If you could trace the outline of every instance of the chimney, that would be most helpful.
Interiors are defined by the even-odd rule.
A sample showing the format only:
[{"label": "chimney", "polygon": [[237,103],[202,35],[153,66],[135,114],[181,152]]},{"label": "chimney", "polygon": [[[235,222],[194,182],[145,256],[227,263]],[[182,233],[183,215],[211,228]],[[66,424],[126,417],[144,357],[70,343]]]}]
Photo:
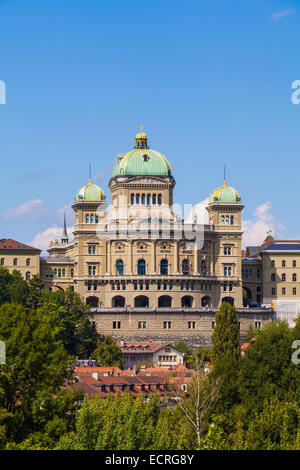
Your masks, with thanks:
[{"label": "chimney", "polygon": [[97,380],[99,380],[99,375],[97,371],[93,371],[95,372],[92,372],[92,377]]},{"label": "chimney", "polygon": [[113,376],[114,374],[114,369],[111,369],[110,374],[110,376]]},{"label": "chimney", "polygon": [[136,375],[136,364],[134,364],[133,369],[132,376],[135,377]]},{"label": "chimney", "polygon": [[124,344],[124,338],[120,338],[119,340],[120,346],[123,346]]}]

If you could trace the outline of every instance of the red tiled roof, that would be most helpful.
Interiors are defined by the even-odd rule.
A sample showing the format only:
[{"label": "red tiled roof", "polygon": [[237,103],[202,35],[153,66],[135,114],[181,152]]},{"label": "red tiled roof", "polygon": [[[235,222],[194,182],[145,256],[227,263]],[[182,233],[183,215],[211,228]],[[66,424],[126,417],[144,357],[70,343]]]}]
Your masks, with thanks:
[{"label": "red tiled roof", "polygon": [[120,373],[122,372],[120,368],[118,367],[113,366],[109,367],[89,367],[82,366],[78,367],[74,367],[76,368],[74,370],[77,372],[81,372],[88,373],[97,372],[100,374],[108,373],[113,371],[114,375],[116,373]]},{"label": "red tiled roof", "polygon": [[153,353],[167,346],[169,346],[169,343],[159,343],[151,342],[145,343],[129,342],[125,342],[122,345],[119,343],[123,353],[135,353],[133,354],[140,353]]},{"label": "red tiled roof", "polygon": [[28,250],[40,252],[42,251],[38,249],[12,239],[0,239],[0,249],[7,250]]}]

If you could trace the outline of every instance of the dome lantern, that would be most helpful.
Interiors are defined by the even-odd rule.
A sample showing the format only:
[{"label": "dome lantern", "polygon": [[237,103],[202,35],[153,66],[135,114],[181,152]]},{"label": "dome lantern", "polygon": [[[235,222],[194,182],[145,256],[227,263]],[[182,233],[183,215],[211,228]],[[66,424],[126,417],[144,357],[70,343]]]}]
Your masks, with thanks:
[{"label": "dome lantern", "polygon": [[148,148],[147,144],[147,140],[148,140],[147,134],[142,131],[143,130],[143,126],[140,126],[141,131],[136,135],[136,149],[146,149]]}]

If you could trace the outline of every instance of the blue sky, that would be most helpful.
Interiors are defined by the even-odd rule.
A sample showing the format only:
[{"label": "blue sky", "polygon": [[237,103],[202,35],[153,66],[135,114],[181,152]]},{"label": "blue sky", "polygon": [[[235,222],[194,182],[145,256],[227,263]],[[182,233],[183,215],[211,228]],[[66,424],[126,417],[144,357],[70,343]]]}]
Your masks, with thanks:
[{"label": "blue sky", "polygon": [[223,164],[227,163],[227,181],[241,193],[249,242],[261,241],[267,227],[271,227],[277,237],[299,239],[300,223],[298,213],[300,105],[292,104],[292,82],[300,79],[300,3],[295,0],[234,0],[153,0],[146,2],[131,0],[106,1],[94,0],[0,0],[0,80],[5,81],[7,89],[6,105],[0,105],[0,135],[1,177],[0,220],[1,238],[12,237],[25,243],[52,236],[62,224],[62,207],[71,203],[78,188],[88,181],[88,162],[91,161],[96,181],[109,196],[107,186],[116,155],[132,149],[138,126],[143,125],[149,137],[151,147],[165,154],[171,163],[176,183],[175,202],[193,204],[205,199],[212,190],[223,182]]}]

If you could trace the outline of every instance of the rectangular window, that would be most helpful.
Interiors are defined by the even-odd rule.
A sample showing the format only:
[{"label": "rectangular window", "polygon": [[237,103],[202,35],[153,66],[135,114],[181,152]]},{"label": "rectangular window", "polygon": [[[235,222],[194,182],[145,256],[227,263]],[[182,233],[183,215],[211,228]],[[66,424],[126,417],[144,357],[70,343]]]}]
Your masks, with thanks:
[{"label": "rectangular window", "polygon": [[138,324],[138,328],[141,329],[146,329],[146,321],[139,321]]},{"label": "rectangular window", "polygon": [[233,225],[234,225],[234,217],[232,214],[230,217],[230,224]]},{"label": "rectangular window", "polygon": [[271,291],[271,295],[276,295],[276,288],[272,288]]},{"label": "rectangular window", "polygon": [[257,273],[257,279],[260,279],[260,271],[258,268]]},{"label": "rectangular window", "polygon": [[163,324],[163,328],[166,329],[171,329],[171,321],[164,321]]},{"label": "rectangular window", "polygon": [[212,321],[212,328],[213,330],[215,326],[215,322],[213,321]]},{"label": "rectangular window", "polygon": [[134,281],[134,290],[137,290],[137,281]]},{"label": "rectangular window", "polygon": [[224,225],[225,223],[225,218],[223,214],[221,217],[221,224]]},{"label": "rectangular window", "polygon": [[261,327],[261,323],[262,322],[258,321],[256,322],[255,323],[255,329],[260,329]]},{"label": "rectangular window", "polygon": [[188,329],[195,329],[196,325],[195,327],[195,321],[189,321],[188,324]]},{"label": "rectangular window", "polygon": [[121,327],[121,322],[119,321],[113,321],[113,329],[120,329]]},{"label": "rectangular window", "polygon": [[294,286],[293,291],[293,295],[296,295],[296,288]]}]

